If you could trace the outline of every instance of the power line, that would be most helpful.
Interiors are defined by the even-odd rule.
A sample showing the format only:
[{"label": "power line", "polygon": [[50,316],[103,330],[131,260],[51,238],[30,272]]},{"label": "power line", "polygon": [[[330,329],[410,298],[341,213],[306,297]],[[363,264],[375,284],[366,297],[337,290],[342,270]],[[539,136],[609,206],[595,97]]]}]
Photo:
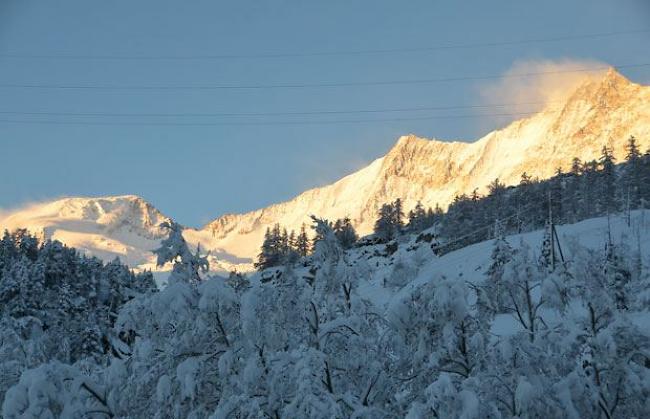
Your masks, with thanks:
[{"label": "power line", "polygon": [[340,56],[371,55],[402,53],[430,52],[446,50],[466,49],[546,43],[596,38],[602,38],[645,33],[649,33],[650,29],[642,29],[638,30],[620,31],[574,35],[568,35],[546,38],[537,38],[517,40],[441,45],[422,47],[409,47],[386,49],[370,49],[327,51],[267,53],[251,54],[186,55],[99,55],[59,54],[31,54],[9,53],[0,54],[0,58],[21,59],[43,59],[76,60],[152,61],[163,60],[211,60],[234,59],[261,59]]},{"label": "power line", "polygon": [[[488,230],[495,227],[494,226],[494,222],[479,228],[474,228],[471,232],[447,242],[437,245],[436,250],[444,248],[449,247],[455,244],[460,243],[469,238],[471,238],[477,235],[477,233]],[[538,203],[529,203],[522,212],[516,213],[502,219],[500,219],[501,222],[509,220],[520,216],[524,214],[529,214],[539,209]],[[481,242],[471,243],[474,244]],[[472,244],[465,246],[466,247]]]},{"label": "power line", "polygon": [[176,113],[149,113],[95,112],[62,112],[40,111],[20,111],[0,110],[0,114],[10,115],[33,116],[61,116],[84,117],[159,117],[163,118],[180,117],[243,117],[291,116],[327,115],[350,114],[362,114],[383,113],[429,111],[496,108],[522,106],[529,106],[542,105],[558,101],[540,102],[498,103],[479,105],[432,106],[395,108],[368,109],[334,110],[294,111],[262,112],[220,112]]},{"label": "power line", "polygon": [[503,117],[530,116],[538,112],[520,112],[518,113],[470,114],[460,115],[437,115],[417,117],[387,118],[378,119],[334,120],[329,120],[319,121],[315,120],[307,121],[234,121],[197,123],[165,122],[139,122],[71,121],[43,120],[24,120],[0,119],[0,123],[35,125],[71,125],[94,126],[183,126],[187,127],[214,126],[237,126],[280,125],[319,125],[342,124],[375,123],[405,121],[412,121],[446,119],[458,119],[484,117]]},{"label": "power line", "polygon": [[534,72],[500,75],[474,76],[449,77],[445,78],[404,80],[333,82],[307,83],[269,84],[209,85],[169,85],[165,86],[125,85],[104,85],[96,84],[92,85],[32,83],[6,84],[0,84],[0,88],[50,89],[73,90],[139,90],[143,91],[168,90],[243,90],[276,89],[321,88],[376,86],[429,84],[443,82],[448,82],[482,80],[532,77],[533,76],[553,74],[579,73],[603,71],[613,68],[634,68],[649,67],[650,63],[642,63],[611,66],[588,67],[569,70],[561,70]]}]

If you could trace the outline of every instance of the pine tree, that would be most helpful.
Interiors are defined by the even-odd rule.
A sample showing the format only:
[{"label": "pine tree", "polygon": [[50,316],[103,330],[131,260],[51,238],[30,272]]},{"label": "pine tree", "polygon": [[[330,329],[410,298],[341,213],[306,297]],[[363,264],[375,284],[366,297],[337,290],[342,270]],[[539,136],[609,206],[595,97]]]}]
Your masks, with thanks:
[{"label": "pine tree", "polygon": [[486,273],[487,277],[486,282],[486,292],[491,304],[491,309],[500,314],[504,309],[503,295],[505,291],[503,287],[503,281],[504,267],[512,258],[512,250],[509,244],[504,237],[502,226],[498,219],[495,221],[494,236],[495,238],[491,258],[491,262]]},{"label": "pine tree", "polygon": [[427,213],[427,216],[429,219],[428,223],[431,225],[435,225],[435,224],[440,222],[444,216],[444,212],[437,202],[433,210],[429,209]]},{"label": "pine tree", "polygon": [[582,169],[583,165],[579,158],[575,157],[572,160],[570,174],[577,177],[581,175],[582,173]]},{"label": "pine tree", "polygon": [[286,248],[286,253],[284,256],[284,261],[285,265],[293,265],[299,260],[300,256],[297,250],[297,244],[295,232],[293,229],[288,236]]},{"label": "pine tree", "polygon": [[271,229],[267,228],[265,235],[257,261],[255,264],[256,269],[262,270],[270,267],[279,266],[286,263],[290,253],[289,238],[286,229],[282,229],[280,225],[277,222]]},{"label": "pine tree", "polygon": [[639,187],[640,203],[640,207],[644,209],[648,207],[648,203],[650,200],[650,148],[640,157],[640,170]]},{"label": "pine tree", "polygon": [[611,150],[607,146],[603,146],[601,156],[599,162],[601,169],[599,173],[600,193],[599,199],[601,210],[608,214],[612,214],[618,210],[618,200],[616,184],[615,160]]},{"label": "pine tree", "polygon": [[310,242],[306,232],[306,227],[304,223],[301,226],[300,231],[296,239],[295,249],[300,257],[304,257],[308,255],[310,251]]},{"label": "pine tree", "polygon": [[583,175],[581,176],[582,182],[582,203],[583,205],[580,218],[582,219],[591,217],[600,213],[598,206],[593,204],[599,202],[599,180],[598,163],[594,160],[584,163],[583,168]]},{"label": "pine tree", "polygon": [[514,222],[517,233],[521,233],[528,223],[527,213],[530,211],[525,211],[530,204],[530,191],[532,182],[530,176],[525,172],[523,172],[520,179],[520,182],[514,193],[514,196],[516,200],[515,205],[515,213]]},{"label": "pine tree", "polygon": [[445,237],[451,240],[455,240],[459,237],[465,237],[465,239],[459,242],[456,242],[454,248],[459,248],[472,241],[471,235],[476,221],[473,217],[473,210],[474,202],[466,194],[455,197],[445,216],[441,231],[441,236]]},{"label": "pine tree", "polygon": [[416,205],[413,209],[409,211],[408,216],[408,229],[412,232],[417,232],[421,231],[425,229],[429,226],[428,220],[427,213],[419,200]]},{"label": "pine tree", "polygon": [[392,217],[392,223],[397,235],[401,234],[403,230],[404,226],[403,220],[404,218],[404,214],[403,209],[402,202],[401,198],[397,198],[392,205],[393,212]]},{"label": "pine tree", "polygon": [[255,268],[261,270],[269,267],[273,256],[272,257],[273,250],[271,240],[271,230],[267,227],[261,247],[261,251],[258,255],[256,263],[254,264]]},{"label": "pine tree", "polygon": [[642,157],[637,145],[635,137],[631,135],[626,146],[627,155],[626,153],[625,183],[624,181],[625,190],[623,191],[624,195],[625,207],[629,209],[639,207],[641,203],[641,191],[642,169]]},{"label": "pine tree", "polygon": [[553,246],[553,237],[552,224],[547,220],[544,231],[538,263],[542,271],[549,272],[553,272],[555,265],[555,256]]},{"label": "pine tree", "polygon": [[501,219],[504,215],[505,205],[505,185],[497,178],[488,185],[488,190],[489,194],[487,200],[488,198],[488,219],[485,221],[493,222],[494,220]]},{"label": "pine tree", "polygon": [[287,228],[283,228],[281,233],[279,247],[279,251],[282,261],[286,263],[286,261],[289,255],[290,251],[289,239],[289,235],[286,229]]},{"label": "pine tree", "polygon": [[400,235],[404,229],[404,225],[403,221],[404,215],[402,207],[402,202],[400,198],[398,198],[391,203],[383,204],[379,211],[379,216],[375,223],[375,234],[383,240],[385,241],[389,241]]},{"label": "pine tree", "polygon": [[572,166],[567,178],[567,184],[565,192],[566,201],[565,216],[567,222],[574,223],[580,219],[581,210],[583,205],[583,198],[581,186],[582,164],[578,158],[574,158],[572,162]]},{"label": "pine tree", "polygon": [[383,204],[379,211],[378,218],[375,223],[374,230],[375,234],[380,238],[385,241],[389,241],[393,239],[396,234],[395,229],[393,223],[393,216],[394,212],[393,208],[391,204]]},{"label": "pine tree", "polygon": [[334,224],[333,229],[336,236],[339,240],[344,249],[348,249],[352,247],[358,240],[358,236],[353,226],[349,217],[345,217],[345,218],[337,220]]}]

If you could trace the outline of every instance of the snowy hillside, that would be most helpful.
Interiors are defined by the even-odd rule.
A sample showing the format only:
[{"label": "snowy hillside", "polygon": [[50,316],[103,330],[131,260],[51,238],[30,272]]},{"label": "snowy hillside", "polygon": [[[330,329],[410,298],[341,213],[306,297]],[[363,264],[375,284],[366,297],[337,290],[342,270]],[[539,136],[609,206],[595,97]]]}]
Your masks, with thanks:
[{"label": "snowy hillside", "polygon": [[[430,243],[423,241],[417,242],[419,236],[409,236],[407,241],[401,243],[395,253],[387,257],[383,257],[385,245],[378,245],[373,248],[350,249],[348,256],[353,263],[363,264],[371,273],[362,283],[360,292],[380,307],[387,309],[395,298],[442,275],[451,278],[478,284],[484,282],[487,270],[491,262],[494,239],[471,245],[438,257],[432,257]],[[627,219],[621,216],[602,217],[590,219],[574,224],[556,226],[564,256],[570,264],[575,258],[574,250],[580,245],[597,252],[603,252],[610,235],[613,243],[624,243],[642,256],[643,266],[650,266],[650,210],[639,210],[631,212],[631,226],[627,227]],[[529,246],[535,252],[535,259],[539,256],[544,230],[539,230],[528,233],[506,236],[505,239],[513,249],[519,249],[523,243]],[[398,275],[415,278],[403,287],[389,285],[399,281]],[[408,274],[400,273],[401,266],[413,270]],[[648,317],[647,331],[650,337],[650,317]],[[377,256],[370,256],[376,252]]]},{"label": "snowy hillside", "polygon": [[[558,264],[547,265],[548,245],[543,231],[496,238],[436,257],[428,231],[403,236],[389,243],[361,245],[345,251],[327,223],[315,222],[319,239],[312,255],[295,265],[268,269],[248,277],[237,275],[196,280],[201,258],[192,255],[179,234],[170,238],[166,247],[184,255],[176,264],[172,281],[164,290],[135,290],[133,300],[116,302],[120,310],[98,329],[72,322],[84,350],[78,355],[65,343],[43,362],[43,349],[68,339],[66,328],[41,328],[41,321],[49,321],[48,306],[38,310],[37,288],[12,300],[11,313],[0,326],[0,396],[3,417],[192,417],[196,418],[279,417],[384,419],[441,417],[475,419],[491,417],[641,418],[650,410],[650,330],[649,293],[650,211],[642,210],[625,217],[603,217],[558,227]],[[7,278],[0,276],[0,298],[6,298],[14,288],[13,278],[26,259],[5,251],[0,261],[14,265]],[[93,269],[121,271],[122,283],[103,293],[107,302],[138,280],[117,264]],[[94,305],[80,304],[97,298],[95,274],[83,283],[75,305],[92,312]],[[75,283],[60,288],[52,281],[43,283],[58,301],[67,303]],[[64,269],[64,258],[47,258],[48,253],[62,251],[50,243],[43,260]],[[28,262],[36,271],[40,263]]]}]

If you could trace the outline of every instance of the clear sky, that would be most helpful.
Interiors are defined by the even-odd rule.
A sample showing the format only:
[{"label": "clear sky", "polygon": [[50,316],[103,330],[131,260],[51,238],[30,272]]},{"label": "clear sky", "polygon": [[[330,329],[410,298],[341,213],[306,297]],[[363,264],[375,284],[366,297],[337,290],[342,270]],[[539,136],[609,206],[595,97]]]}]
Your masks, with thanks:
[{"label": "clear sky", "polygon": [[[650,32],[572,39],[554,42],[502,44],[512,41],[574,37],[584,35],[650,29],[650,4],[647,0],[441,1],[262,0],[258,1],[48,1],[0,0],[0,208],[9,209],[31,202],[63,196],[138,194],[183,224],[198,226],[223,213],[247,211],[286,199],[306,189],[329,183],[383,155],[402,134],[413,133],[426,137],[472,140],[516,116],[445,118],[450,115],[513,113],[512,108],[469,109],[327,114],[318,112],[464,106],[485,103],[485,81],[475,77],[503,74],[517,62],[536,60],[593,60],[618,65],[650,62]],[[471,79],[431,83],[242,89],[172,89],[168,87],[293,85],[454,78]],[[621,71],[634,81],[649,82],[650,67],[636,67]],[[499,44],[457,48],[421,48],[492,43]],[[314,112],[306,115],[268,115],[268,113]],[[346,54],[351,51],[385,51]],[[411,119],[432,116],[436,119]]]}]

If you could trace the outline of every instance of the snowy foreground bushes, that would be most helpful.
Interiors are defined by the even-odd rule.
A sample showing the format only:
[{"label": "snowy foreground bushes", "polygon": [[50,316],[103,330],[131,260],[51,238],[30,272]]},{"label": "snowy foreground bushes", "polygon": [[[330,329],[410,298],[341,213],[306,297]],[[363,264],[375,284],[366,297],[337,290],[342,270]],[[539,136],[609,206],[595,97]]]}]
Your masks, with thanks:
[{"label": "snowy foreground bushes", "polygon": [[[650,343],[648,339],[648,276],[639,253],[621,244],[608,243],[604,251],[593,251],[573,243],[570,262],[549,265],[546,252],[500,238],[494,239],[492,260],[478,282],[434,273],[425,281],[414,281],[422,265],[436,256],[416,250],[393,265],[390,302],[385,309],[370,300],[359,284],[378,275],[376,267],[358,257],[360,249],[344,250],[328,224],[316,219],[317,241],[313,255],[300,266],[282,268],[270,283],[235,275],[227,279],[198,279],[206,261],[188,250],[176,225],[170,225],[172,233],[158,252],[159,262],[175,261],[169,285],[159,292],[137,292],[119,310],[110,330],[101,332],[117,338],[111,356],[52,356],[36,335],[26,331],[32,314],[4,311],[0,357],[3,372],[15,367],[20,378],[9,382],[2,409],[3,418],[406,418],[643,418],[650,412]],[[511,333],[496,336],[493,329],[510,323]],[[78,330],[71,330],[60,339],[78,336]],[[24,359],[40,353],[40,359]]]}]

